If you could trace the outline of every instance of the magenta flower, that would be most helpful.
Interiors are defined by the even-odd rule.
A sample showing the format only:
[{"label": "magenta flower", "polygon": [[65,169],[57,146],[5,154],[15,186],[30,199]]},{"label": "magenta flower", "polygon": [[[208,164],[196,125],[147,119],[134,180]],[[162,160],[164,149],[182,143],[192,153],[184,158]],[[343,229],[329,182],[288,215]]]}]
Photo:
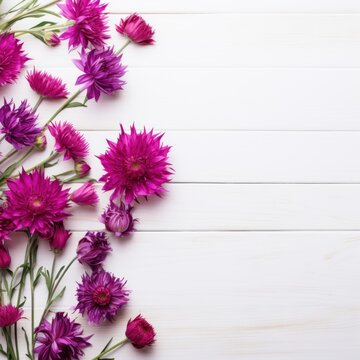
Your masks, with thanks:
[{"label": "magenta flower", "polygon": [[67,160],[71,158],[74,160],[80,160],[84,158],[88,155],[89,150],[89,146],[84,136],[77,131],[73,126],[73,125],[65,121],[64,122],[51,124],[49,127],[49,131],[55,140],[55,150],[60,153],[64,151],[64,160]]},{"label": "magenta flower", "polygon": [[129,291],[124,289],[126,282],[122,279],[117,278],[104,270],[100,270],[89,275],[86,272],[82,277],[82,283],[78,283],[77,294],[78,303],[76,308],[83,316],[87,314],[89,321],[98,325],[103,320],[112,321],[119,311],[128,301]]},{"label": "magenta flower", "polygon": [[57,46],[61,43],[61,39],[60,38],[55,32],[53,32],[46,34],[45,39],[45,40],[47,44],[48,45],[52,47],[56,47]]},{"label": "magenta flower", "polygon": [[57,312],[51,323],[46,320],[45,319],[36,330],[36,340],[39,344],[35,349],[35,353],[38,354],[38,360],[79,360],[84,354],[83,349],[91,345],[88,341],[91,337],[91,336],[84,337],[81,325],[69,319],[68,315],[61,312]]},{"label": "magenta flower", "polygon": [[75,65],[85,74],[80,76],[79,76],[76,82],[76,85],[83,85],[83,89],[87,89],[87,98],[90,99],[94,98],[97,102],[102,92],[109,95],[119,90],[122,90],[125,83],[121,78],[124,76],[126,67],[121,64],[122,56],[115,54],[113,49],[109,48],[104,48],[102,49],[95,49],[87,53],[83,49],[80,55],[80,59],[74,61]]},{"label": "magenta flower", "polygon": [[9,238],[9,234],[14,231],[15,227],[13,222],[9,219],[5,218],[3,214],[5,208],[2,206],[0,206],[0,244],[3,244],[5,240],[8,240]]},{"label": "magenta flower", "polygon": [[108,231],[112,232],[115,236],[119,237],[123,237],[128,235],[134,231],[134,222],[137,220],[134,220],[132,214],[131,214],[133,207],[127,206],[121,201],[120,207],[111,200],[107,208],[101,216],[100,220],[105,226]]},{"label": "magenta flower", "polygon": [[90,172],[91,168],[89,164],[82,160],[75,162],[75,171],[78,176],[83,177],[87,175]]},{"label": "magenta flower", "polygon": [[45,98],[54,99],[62,98],[67,97],[68,93],[66,86],[61,79],[53,76],[44,71],[39,71],[35,69],[28,72],[26,78],[28,81],[30,86],[36,93]]},{"label": "magenta flower", "polygon": [[15,82],[19,75],[25,64],[29,59],[24,53],[22,48],[23,44],[12,34],[8,33],[0,34],[0,87],[6,84],[10,84]]},{"label": "magenta flower", "polygon": [[107,4],[101,4],[99,0],[66,0],[65,4],[57,4],[61,10],[61,14],[66,18],[75,22],[75,24],[71,26],[61,35],[60,39],[69,39],[69,48],[74,48],[80,45],[84,48],[88,47],[89,44],[95,47],[100,47],[105,45],[105,41],[111,37],[107,34],[108,28],[106,24],[107,20],[107,16],[105,12]]},{"label": "magenta flower", "polygon": [[8,269],[10,265],[11,261],[11,257],[8,251],[4,246],[5,245],[0,245],[0,269]]},{"label": "magenta flower", "polygon": [[54,226],[53,233],[50,239],[50,248],[56,251],[60,251],[64,249],[67,243],[67,242],[71,235],[71,232],[65,229],[64,226],[63,222],[61,222],[54,224]]},{"label": "magenta flower", "polygon": [[57,180],[52,181],[49,177],[45,177],[44,173],[40,170],[35,170],[28,174],[24,171],[15,179],[8,179],[7,184],[9,189],[4,192],[7,198],[7,206],[4,210],[3,216],[13,222],[16,230],[29,229],[31,234],[38,233],[45,236],[52,232],[55,223],[61,222],[70,215],[64,210],[68,207],[68,195],[69,189],[63,190],[61,183]]},{"label": "magenta flower", "polygon": [[0,130],[1,133],[5,134],[5,139],[18,150],[24,147],[33,145],[37,136],[40,133],[41,129],[36,126],[37,117],[28,104],[26,100],[22,101],[19,107],[17,109],[11,100],[8,104],[4,98],[4,105],[0,109],[0,123],[2,127]]},{"label": "magenta flower", "polygon": [[80,240],[78,244],[77,253],[78,260],[82,265],[87,265],[94,271],[98,270],[101,266],[110,251],[112,251],[111,247],[105,232],[94,232],[88,231],[85,236],[85,237]]},{"label": "magenta flower", "polygon": [[1,305],[0,308],[0,326],[1,328],[14,325],[15,323],[21,319],[23,314],[23,310],[14,306],[10,304],[6,305]]},{"label": "magenta flower", "polygon": [[140,349],[151,345],[155,342],[155,338],[156,334],[152,325],[145,320],[140,314],[133,320],[129,320],[126,331],[126,336],[131,343],[136,348]]},{"label": "magenta flower", "polygon": [[171,172],[169,168],[168,158],[169,146],[162,146],[161,141],[163,134],[158,134],[154,135],[152,130],[149,132],[145,131],[137,133],[135,127],[132,125],[130,134],[126,133],[121,125],[121,133],[116,143],[108,141],[109,149],[104,155],[100,155],[99,157],[106,173],[100,180],[105,182],[103,188],[105,191],[114,190],[111,199],[119,197],[125,196],[125,201],[128,205],[135,199],[140,196],[147,196],[153,194],[160,195],[165,192],[163,185],[170,181]]},{"label": "magenta flower", "polygon": [[99,198],[96,192],[94,184],[91,182],[86,182],[79,188],[73,192],[71,193],[70,198],[73,202],[79,205],[88,205],[92,206],[96,204],[99,200]]},{"label": "magenta flower", "polygon": [[154,31],[150,25],[148,25],[142,17],[135,13],[129,16],[124,20],[122,18],[120,24],[116,26],[117,32],[126,37],[133,42],[137,44],[144,45],[150,45],[155,42],[153,38],[154,34]]}]

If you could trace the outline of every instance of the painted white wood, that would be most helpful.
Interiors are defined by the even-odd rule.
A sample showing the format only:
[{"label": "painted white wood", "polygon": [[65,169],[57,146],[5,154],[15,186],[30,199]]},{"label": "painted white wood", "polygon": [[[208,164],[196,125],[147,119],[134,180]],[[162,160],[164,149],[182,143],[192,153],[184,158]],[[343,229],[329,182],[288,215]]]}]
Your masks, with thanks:
[{"label": "painted white wood", "polygon": [[358,12],[360,9],[359,3],[354,0],[315,0],[293,0],[289,1],[285,0],[254,0],[250,1],[244,0],[225,0],[221,1],[213,0],[188,0],[176,1],[156,0],[152,1],[144,0],[124,0],[122,1],[109,1],[109,11],[118,13],[139,11],[137,12],[164,13],[194,13],[248,12],[342,12]]},{"label": "painted white wood", "polygon": [[[84,324],[86,334],[96,333],[93,341],[99,346],[104,345],[111,336],[122,340],[126,320],[140,312],[155,324],[159,341],[145,357],[151,359],[194,359],[199,358],[233,360],[252,358],[258,360],[288,359],[305,360],[319,359],[334,360],[341,358],[356,360],[360,350],[358,339],[360,288],[349,274],[359,273],[360,232],[284,233],[234,233],[228,232],[206,233],[137,233],[129,240],[111,239],[113,250],[105,265],[118,276],[124,276],[128,281],[128,288],[133,289],[129,304],[115,323],[99,328],[87,325],[86,319],[77,318]],[[56,309],[70,311],[75,303],[76,282],[84,270],[81,265],[76,263],[65,280],[68,289]],[[58,261],[59,265],[67,263],[74,255],[77,242],[83,234],[77,232],[71,239],[68,248]],[[115,353],[115,359],[143,359],[145,354],[136,351],[129,346]],[[40,257],[42,264],[49,266],[51,262],[46,243],[40,245]],[[11,244],[13,252],[19,250],[20,241]],[[90,349],[85,358],[90,359],[97,349]],[[45,299],[40,297],[37,305],[42,304]]]},{"label": "painted white wood", "polygon": [[[153,198],[147,203],[143,202],[141,206],[135,206],[135,216],[140,219],[137,229],[143,231],[162,231],[253,230],[360,230],[359,218],[360,206],[360,185],[329,185],[296,185],[274,184],[261,185],[253,184],[172,184],[167,187],[169,191],[165,199]],[[76,211],[76,215],[68,221],[68,227],[74,230],[100,229],[104,226],[98,222],[98,217],[108,202],[108,195],[103,195],[96,210],[83,208]]]},{"label": "painted white wood", "polygon": [[[126,77],[127,84],[121,93],[111,97],[103,96],[98,104],[89,101],[87,109],[72,109],[64,113],[60,118],[71,119],[77,128],[96,130],[117,130],[120,120],[126,123],[135,122],[139,127],[144,125],[161,129],[196,129],[283,130],[360,130],[360,107],[358,85],[360,81],[360,68],[354,68],[315,68],[298,69],[290,68],[268,69],[218,68],[156,68],[150,69],[129,67]],[[34,105],[38,99],[25,81],[25,71],[18,84],[22,91],[15,86],[0,91],[0,95],[5,95],[19,103],[22,98],[29,98]],[[79,73],[74,66],[65,68],[45,68],[49,73],[61,77],[68,85],[71,92],[75,91],[74,83]],[[44,102],[41,108],[41,120],[46,121],[61,103],[57,102]],[[50,49],[48,56],[52,54]]]},{"label": "painted white wood", "polygon": [[[360,49],[358,45],[360,33],[360,15],[354,14],[210,14],[176,14],[158,15],[148,14],[145,19],[157,29],[156,46],[129,46],[124,57],[124,62],[135,67],[221,67],[225,66],[239,67],[358,67],[360,62]],[[49,52],[45,45],[26,35],[26,48],[38,66],[67,66],[71,64],[65,45],[57,49],[52,49],[51,62],[47,61]],[[120,47],[124,40],[116,33],[114,25],[120,22],[121,15],[111,15],[113,41],[116,47]],[[210,83],[217,89],[216,78]]]}]

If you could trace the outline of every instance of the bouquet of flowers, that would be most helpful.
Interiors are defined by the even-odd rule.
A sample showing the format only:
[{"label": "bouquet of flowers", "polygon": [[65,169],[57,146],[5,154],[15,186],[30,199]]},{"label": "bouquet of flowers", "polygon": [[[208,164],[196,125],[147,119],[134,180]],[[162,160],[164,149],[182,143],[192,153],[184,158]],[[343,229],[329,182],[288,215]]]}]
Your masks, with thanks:
[{"label": "bouquet of flowers", "polygon": [[[164,185],[169,182],[173,171],[168,161],[170,147],[162,144],[162,135],[144,129],[138,132],[133,124],[128,133],[121,124],[117,141],[108,141],[108,149],[98,157],[105,172],[99,180],[90,177],[91,168],[88,162],[89,146],[85,136],[78,131],[71,122],[57,120],[59,114],[74,107],[86,107],[88,101],[98,101],[101,96],[110,95],[123,89],[126,69],[122,61],[122,53],[129,44],[150,45],[154,43],[154,30],[136,13],[120,21],[115,30],[126,40],[119,50],[105,43],[110,39],[106,5],[97,0],[54,0],[44,4],[36,0],[17,0],[20,1],[0,14],[0,87],[14,85],[30,59],[23,49],[22,37],[30,34],[52,48],[64,41],[68,42],[69,50],[78,49],[74,63],[82,73],[76,80],[77,91],[70,95],[63,80],[37,68],[26,71],[26,79],[32,90],[38,94],[38,101],[32,107],[26,99],[17,104],[11,99],[4,98],[0,111],[0,326],[3,339],[0,345],[0,355],[11,360],[29,359],[50,360],[66,360],[79,359],[84,356],[84,349],[90,346],[93,334],[86,334],[76,319],[75,311],[95,325],[108,321],[115,321],[120,311],[129,301],[130,293],[125,279],[103,269],[103,263],[111,250],[110,237],[125,237],[134,231],[134,205],[141,205],[141,199],[153,195],[161,196],[165,192]],[[59,255],[65,249],[72,233],[66,228],[71,206],[95,206],[99,199],[96,190],[97,181],[102,182],[104,191],[111,192],[110,201],[98,220],[105,226],[104,231],[88,231],[79,242],[72,260],[66,264],[58,265]],[[107,355],[129,342],[138,350],[155,342],[155,330],[140,314],[128,322],[124,338],[119,342],[109,340],[93,359],[109,359]],[[76,295],[77,303],[68,313],[52,311],[66,290],[62,283],[75,261],[87,268],[77,285]],[[8,244],[15,241],[26,242],[22,263],[13,267]],[[59,102],[59,107],[45,123],[38,122],[42,102],[50,100]],[[47,290],[46,303],[38,317],[34,314],[38,284],[43,284]],[[52,266],[48,269],[38,258],[38,248],[46,246],[52,251]],[[56,170],[59,164],[67,164],[69,170],[63,171]],[[19,328],[20,319],[28,325]],[[6,1],[0,0],[1,7],[7,6]],[[30,160],[41,158],[28,166]],[[16,28],[24,23],[26,28]],[[24,312],[24,308],[29,308],[29,314]],[[48,142],[53,144],[50,152]],[[24,295],[29,291],[29,299]]]}]

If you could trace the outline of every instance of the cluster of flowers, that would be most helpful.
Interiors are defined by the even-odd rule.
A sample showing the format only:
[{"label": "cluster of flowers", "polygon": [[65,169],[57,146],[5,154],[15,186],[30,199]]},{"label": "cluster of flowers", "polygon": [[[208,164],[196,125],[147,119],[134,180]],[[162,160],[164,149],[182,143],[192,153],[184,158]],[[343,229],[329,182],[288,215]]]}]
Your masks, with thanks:
[{"label": "cluster of flowers", "polygon": [[[68,0],[58,5],[61,15],[47,9],[61,0],[54,0],[42,6],[37,0],[21,1],[0,17],[0,87],[16,82],[29,59],[19,38],[25,34],[31,34],[50,46],[56,46],[66,39],[70,50],[81,46],[80,57],[73,62],[83,73],[75,82],[80,88],[70,96],[66,84],[59,78],[34,68],[25,75],[29,85],[39,96],[38,102],[32,108],[26,99],[17,106],[14,101],[5,99],[0,111],[0,141],[9,151],[0,155],[0,323],[6,346],[0,345],[0,353],[11,360],[19,360],[23,358],[46,360],[76,360],[84,355],[84,349],[89,346],[92,335],[85,336],[80,324],[63,312],[57,312],[48,320],[54,305],[64,294],[65,288],[60,288],[61,282],[74,262],[78,261],[89,269],[78,284],[76,310],[94,324],[113,320],[128,301],[130,292],[126,287],[126,281],[105,270],[102,265],[111,249],[108,235],[103,231],[88,231],[78,244],[76,255],[67,266],[56,267],[57,254],[65,248],[71,235],[65,227],[71,205],[94,206],[99,200],[94,182],[89,176],[91,168],[86,159],[89,154],[89,146],[84,136],[69,121],[55,122],[58,115],[66,109],[85,105],[88,100],[98,101],[102,94],[109,95],[123,88],[126,68],[122,63],[122,51],[131,43],[146,45],[153,44],[154,30],[138,15],[133,13],[116,26],[116,31],[127,39],[125,45],[117,51],[105,43],[109,39],[106,6],[98,0]],[[128,236],[134,229],[133,204],[141,198],[165,193],[164,184],[170,181],[172,170],[168,161],[169,146],[162,145],[162,135],[145,129],[139,132],[132,125],[128,134],[120,124],[121,130],[116,142],[108,141],[108,148],[104,154],[98,156],[105,173],[99,180],[104,183],[103,191],[111,191],[110,202],[100,218],[107,231],[117,237]],[[128,321],[125,339],[113,345],[109,342],[94,360],[103,359],[109,353],[129,342],[139,349],[155,342],[155,330],[141,315]],[[10,271],[11,257],[6,244],[15,232],[24,234],[28,239],[23,263]],[[27,349],[19,349],[18,321],[23,318],[25,302],[24,291],[28,280],[31,300],[31,336],[23,328]],[[65,17],[67,22],[62,24],[46,21],[26,30],[12,30],[12,25],[26,18],[41,17],[46,14]],[[45,99],[64,99],[63,103],[44,125],[38,125],[38,109]],[[36,287],[43,278],[49,294],[39,322],[36,326],[34,302]],[[47,240],[53,253],[53,265],[50,271],[43,266],[37,267],[37,253],[40,239]],[[47,147],[47,130],[55,143],[53,151],[42,161],[28,169],[23,164],[34,152],[45,151]],[[73,161],[72,169],[55,175],[46,175],[46,169],[57,165],[61,158],[65,161]],[[75,190],[65,186],[75,182],[84,183]],[[74,101],[86,92],[85,101]]]}]

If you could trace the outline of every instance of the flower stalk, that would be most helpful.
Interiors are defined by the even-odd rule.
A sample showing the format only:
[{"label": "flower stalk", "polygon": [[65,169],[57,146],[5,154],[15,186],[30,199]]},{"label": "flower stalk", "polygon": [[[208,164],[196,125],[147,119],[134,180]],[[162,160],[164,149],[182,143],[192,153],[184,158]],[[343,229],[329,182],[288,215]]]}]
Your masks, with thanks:
[{"label": "flower stalk", "polygon": [[117,343],[111,347],[103,351],[95,357],[90,360],[98,360],[102,358],[102,357],[106,355],[123,346],[129,342],[129,341],[127,338]]}]

